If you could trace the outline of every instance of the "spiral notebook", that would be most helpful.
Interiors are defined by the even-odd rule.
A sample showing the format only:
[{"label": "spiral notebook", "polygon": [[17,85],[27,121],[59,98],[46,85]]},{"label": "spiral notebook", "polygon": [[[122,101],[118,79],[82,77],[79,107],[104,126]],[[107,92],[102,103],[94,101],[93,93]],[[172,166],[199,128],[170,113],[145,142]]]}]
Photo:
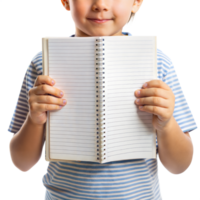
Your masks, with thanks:
[{"label": "spiral notebook", "polygon": [[46,140],[45,145],[45,157],[47,161],[85,161],[103,163],[114,161],[133,159],[156,158],[156,135],[152,123],[152,114],[140,111],[134,103],[135,100],[134,91],[141,88],[144,83],[153,79],[157,79],[157,58],[156,37],[116,36],[112,37],[106,36],[104,37],[79,37],[57,38],[43,38],[43,74],[52,77],[56,82],[55,87],[63,91],[67,103],[61,110],[55,111],[47,112],[47,119],[45,133]]}]

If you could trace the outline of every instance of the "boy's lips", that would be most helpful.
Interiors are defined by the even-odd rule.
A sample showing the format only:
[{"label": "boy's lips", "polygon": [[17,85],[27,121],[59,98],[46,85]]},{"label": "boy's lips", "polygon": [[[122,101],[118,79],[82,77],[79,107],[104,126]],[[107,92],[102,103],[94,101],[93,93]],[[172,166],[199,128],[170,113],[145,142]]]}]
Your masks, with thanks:
[{"label": "boy's lips", "polygon": [[90,18],[88,19],[97,20],[111,20],[109,19],[104,19],[94,18]]},{"label": "boy's lips", "polygon": [[111,20],[112,19],[98,19],[92,18],[88,18],[88,20],[89,20],[96,23],[105,23]]}]

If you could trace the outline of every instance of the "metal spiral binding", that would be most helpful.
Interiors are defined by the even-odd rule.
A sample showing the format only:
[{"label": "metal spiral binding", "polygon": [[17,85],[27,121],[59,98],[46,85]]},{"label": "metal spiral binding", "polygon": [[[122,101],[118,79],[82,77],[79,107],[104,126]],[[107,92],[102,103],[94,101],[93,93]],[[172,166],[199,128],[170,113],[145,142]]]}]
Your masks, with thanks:
[{"label": "metal spiral binding", "polygon": [[105,95],[106,97],[105,90],[105,42],[104,44],[105,39],[101,38],[97,38],[96,40],[95,47],[95,53],[96,73],[96,124],[97,144],[97,158],[98,162],[100,160],[101,162],[106,160],[106,154],[107,156],[106,149],[106,128],[105,119],[106,115],[105,110]]}]

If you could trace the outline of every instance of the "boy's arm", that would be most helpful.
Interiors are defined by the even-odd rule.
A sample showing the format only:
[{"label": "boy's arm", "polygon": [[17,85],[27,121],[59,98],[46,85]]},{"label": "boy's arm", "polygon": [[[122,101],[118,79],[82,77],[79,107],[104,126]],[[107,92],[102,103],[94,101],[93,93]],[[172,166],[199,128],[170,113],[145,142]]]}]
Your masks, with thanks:
[{"label": "boy's arm", "polygon": [[167,127],[162,131],[158,131],[157,134],[157,138],[159,146],[159,157],[162,163],[171,173],[178,174],[184,172],[189,166],[192,160],[193,152],[193,147],[192,142],[190,136],[188,132],[184,133],[182,131],[174,118],[175,117],[172,117]]},{"label": "boy's arm", "polygon": [[44,133],[43,135],[44,129],[44,124],[42,125],[34,124],[31,119],[28,112],[27,118],[19,131],[15,134],[11,140],[10,145],[10,151],[12,160],[16,167],[23,171],[27,171],[38,162],[39,158],[40,158],[44,142]]}]

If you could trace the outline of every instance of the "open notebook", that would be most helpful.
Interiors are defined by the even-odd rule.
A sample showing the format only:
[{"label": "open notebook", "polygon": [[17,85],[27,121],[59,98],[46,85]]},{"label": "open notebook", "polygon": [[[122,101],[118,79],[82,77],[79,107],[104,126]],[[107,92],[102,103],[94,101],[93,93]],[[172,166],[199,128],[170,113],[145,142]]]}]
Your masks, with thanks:
[{"label": "open notebook", "polygon": [[44,75],[48,75],[56,81],[55,87],[61,89],[64,93],[67,103],[62,109],[57,111],[47,112],[48,116],[46,124],[46,131],[45,156],[47,161],[63,161],[67,160],[86,161],[105,163],[112,161],[143,158],[156,158],[156,135],[152,123],[152,114],[140,111],[134,103],[135,100],[134,91],[142,87],[144,83],[153,79],[157,79],[157,58],[156,37],[149,37],[143,36],[139,37],[133,36],[126,37],[120,36],[106,37],[84,37],[52,38],[43,38],[43,69]]}]

